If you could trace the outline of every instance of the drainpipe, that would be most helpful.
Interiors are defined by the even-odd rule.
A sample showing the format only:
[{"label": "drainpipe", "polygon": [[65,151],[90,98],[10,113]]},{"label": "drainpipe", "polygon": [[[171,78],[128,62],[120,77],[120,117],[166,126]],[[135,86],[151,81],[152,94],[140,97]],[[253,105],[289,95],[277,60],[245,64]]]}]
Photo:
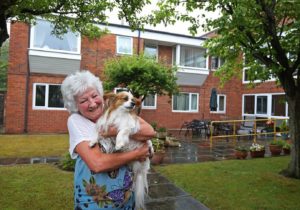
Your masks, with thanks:
[{"label": "drainpipe", "polygon": [[[29,77],[30,73],[29,58],[29,53],[27,50],[27,67],[25,87],[25,99],[24,116],[24,133],[28,133],[28,106],[29,86]],[[31,27],[29,27],[28,36],[28,50],[30,47],[30,37]]]},{"label": "drainpipe", "polygon": [[140,35],[140,28],[138,31],[138,44],[137,49],[138,47],[137,51],[137,55],[141,54],[140,53],[140,38],[141,40]]}]

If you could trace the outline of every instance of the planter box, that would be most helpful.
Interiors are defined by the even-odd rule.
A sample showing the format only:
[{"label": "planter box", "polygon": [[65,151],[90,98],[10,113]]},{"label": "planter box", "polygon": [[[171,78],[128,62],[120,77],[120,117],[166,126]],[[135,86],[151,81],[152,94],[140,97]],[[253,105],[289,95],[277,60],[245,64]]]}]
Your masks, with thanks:
[{"label": "planter box", "polygon": [[282,146],[276,145],[269,145],[270,151],[272,156],[279,156],[281,154],[282,150]]},{"label": "planter box", "polygon": [[264,157],[265,153],[265,150],[261,150],[263,151],[250,151],[250,154],[252,158],[255,158]]},{"label": "planter box", "polygon": [[238,159],[244,159],[248,156],[248,152],[247,151],[243,151],[235,150],[235,157]]}]

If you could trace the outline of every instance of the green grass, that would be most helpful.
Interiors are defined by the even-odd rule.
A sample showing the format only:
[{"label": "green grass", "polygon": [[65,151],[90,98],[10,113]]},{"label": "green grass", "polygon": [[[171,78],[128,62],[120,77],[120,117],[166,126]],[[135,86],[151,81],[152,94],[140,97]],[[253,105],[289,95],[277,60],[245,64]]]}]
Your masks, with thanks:
[{"label": "green grass", "polygon": [[244,160],[232,160],[216,162],[210,162],[195,164],[188,164],[172,165],[155,167],[156,170],[165,176],[178,186],[182,188],[189,193],[195,198],[210,208],[214,210],[220,209],[225,210],[231,210],[235,209],[250,210],[259,209],[274,210],[289,209],[291,210],[300,209],[300,205],[299,201],[300,195],[300,180],[292,179],[279,175],[280,171],[288,166],[289,157],[274,157],[267,158]]},{"label": "green grass", "polygon": [[64,134],[59,135],[0,135],[0,158],[19,157],[31,157],[52,156],[61,156],[67,152],[69,144],[68,135]]},{"label": "green grass", "polygon": [[60,170],[53,165],[45,164],[37,164],[35,165],[27,165],[5,166],[0,166],[0,184],[1,188],[0,193],[0,210],[63,210],[73,209],[73,173]]}]

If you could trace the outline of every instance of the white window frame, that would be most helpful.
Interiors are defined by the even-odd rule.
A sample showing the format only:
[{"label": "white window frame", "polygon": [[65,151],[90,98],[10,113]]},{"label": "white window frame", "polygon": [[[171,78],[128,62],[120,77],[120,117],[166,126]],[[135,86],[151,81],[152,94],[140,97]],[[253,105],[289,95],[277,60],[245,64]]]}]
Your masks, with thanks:
[{"label": "white window frame", "polygon": [[[285,93],[261,93],[257,94],[243,94],[242,97],[242,116],[251,116],[267,118],[287,119],[289,118],[288,115],[288,105],[286,101],[285,105],[285,108],[286,116],[273,116],[272,113],[272,96],[275,95],[285,95]],[[267,113],[265,114],[258,114],[257,111],[257,97],[259,97],[260,96],[267,96]],[[245,114],[244,111],[245,96],[254,96],[254,114]]]},{"label": "white window frame", "polygon": [[[116,50],[117,54],[124,55],[132,55],[133,53],[133,38],[128,36],[119,36],[119,35],[116,37],[117,41],[116,46]],[[126,53],[128,52],[124,52],[120,51],[119,47],[120,47],[122,43],[120,39],[122,38],[126,38],[130,39],[130,52]]]},{"label": "white window frame", "polygon": [[[49,87],[50,85],[61,86],[61,84],[42,83],[33,83],[33,88],[32,105],[32,109],[35,110],[66,110],[66,108],[62,107],[63,108],[55,107],[48,107],[49,101]],[[36,93],[36,86],[39,86],[37,85],[41,86],[45,86],[45,106],[37,106],[35,105]]]},{"label": "white window frame", "polygon": [[[210,66],[211,71],[216,71],[219,67],[223,66],[221,64],[222,58],[221,58],[218,56],[211,56]],[[212,59],[213,57],[219,59],[217,60],[218,64],[217,62],[217,68],[213,68],[211,65],[212,65]],[[224,64],[224,61],[223,62]]]},{"label": "white window frame", "polygon": [[[217,94],[217,102],[218,106],[216,111],[209,111],[212,113],[217,113],[215,114],[222,113],[220,114],[226,113],[226,95],[224,94]],[[219,107],[220,101],[220,97],[224,97],[224,110],[220,110]]]},{"label": "white window frame", "polygon": [[181,46],[194,48],[198,48],[204,50],[206,55],[207,51],[208,50],[200,47],[195,46],[181,45],[176,45],[176,48],[172,49],[175,50],[175,53],[171,53],[173,54],[171,55],[175,54],[175,65],[178,66],[178,72],[192,73],[197,74],[209,74],[209,68],[208,70],[209,62],[208,56],[206,56],[205,60],[206,58],[205,68],[201,68],[185,66],[180,65],[180,64]]},{"label": "white window frame", "polygon": [[[196,93],[192,92],[194,93],[185,92],[181,92],[178,94],[189,94],[189,109],[187,110],[174,110],[173,101],[174,103],[174,94],[172,97],[172,112],[180,112],[191,113],[195,113],[199,112],[199,93]],[[196,95],[197,97],[197,104],[196,108],[197,106],[196,110],[192,110],[191,108],[192,104],[192,95]]]},{"label": "white window frame", "polygon": [[155,94],[154,97],[154,105],[152,106],[148,106],[143,103],[146,101],[143,101],[142,105],[142,109],[156,109],[157,107],[157,94]]},{"label": "white window frame", "polygon": [[[56,49],[35,47],[34,44],[35,36],[35,30],[37,26],[38,25],[34,25],[31,27],[30,38],[30,49],[39,51],[40,52],[39,55],[42,56],[46,56],[50,57],[54,56],[51,54],[55,53],[59,54],[60,57],[65,58],[74,58],[71,56],[76,56],[80,54],[81,50],[81,35],[77,33],[73,33],[77,36],[76,43],[77,49],[76,51],[60,50]],[[44,22],[49,22],[47,21],[42,19],[38,19],[37,22],[43,21]],[[53,35],[49,34],[49,35],[54,36],[56,35]]]}]

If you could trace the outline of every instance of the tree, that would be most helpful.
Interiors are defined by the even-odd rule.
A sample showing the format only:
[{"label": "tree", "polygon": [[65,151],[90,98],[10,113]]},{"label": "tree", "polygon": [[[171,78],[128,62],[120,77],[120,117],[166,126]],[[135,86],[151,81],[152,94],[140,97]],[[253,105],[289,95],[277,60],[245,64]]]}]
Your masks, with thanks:
[{"label": "tree", "polygon": [[[215,19],[206,21],[206,29],[209,31],[215,29],[219,36],[206,40],[206,46],[209,50],[209,54],[219,56],[225,58],[225,64],[215,73],[221,77],[222,82],[226,82],[227,80],[241,71],[242,67],[248,67],[252,80],[258,78],[265,80],[273,76],[278,80],[286,94],[290,118],[289,122],[291,138],[293,144],[290,162],[285,174],[300,179],[300,80],[299,76],[300,58],[300,3],[292,0],[243,0],[239,1],[231,0],[188,1],[167,0],[159,3],[159,10],[153,12],[149,19],[154,24],[162,21],[165,23],[172,23],[177,20],[185,20],[191,23],[190,29],[192,33],[196,32],[197,28],[201,26],[201,14],[197,17],[188,16],[188,14],[199,9],[204,9],[210,11],[220,10],[221,16]],[[186,8],[187,13],[180,13],[175,9],[180,6]],[[244,62],[241,58],[242,51],[248,62]]]},{"label": "tree", "polygon": [[54,33],[58,35],[61,34],[66,33],[69,28],[73,31],[77,31],[91,38],[100,36],[105,31],[101,30],[92,23],[106,23],[107,19],[114,9],[120,19],[125,18],[128,22],[132,22],[131,26],[137,29],[138,25],[132,25],[137,22],[131,14],[136,14],[140,13],[142,8],[146,2],[137,0],[121,1],[117,0],[113,1],[107,0],[96,1],[92,0],[74,0],[70,1],[62,0],[24,0],[20,1],[14,0],[0,0],[0,48],[5,40],[9,38],[7,27],[7,21],[21,21],[34,24],[37,16],[41,17],[51,22],[54,26]]},{"label": "tree", "polygon": [[145,56],[143,54],[139,55],[117,57],[106,61],[104,68],[104,88],[107,90],[111,90],[116,87],[125,87],[129,89],[135,97],[139,98],[142,97],[142,102],[146,96],[150,94],[155,94],[162,95],[167,94],[170,96],[175,93],[177,93],[176,75],[175,74],[176,68],[168,66],[162,63],[160,63],[151,58]]}]

